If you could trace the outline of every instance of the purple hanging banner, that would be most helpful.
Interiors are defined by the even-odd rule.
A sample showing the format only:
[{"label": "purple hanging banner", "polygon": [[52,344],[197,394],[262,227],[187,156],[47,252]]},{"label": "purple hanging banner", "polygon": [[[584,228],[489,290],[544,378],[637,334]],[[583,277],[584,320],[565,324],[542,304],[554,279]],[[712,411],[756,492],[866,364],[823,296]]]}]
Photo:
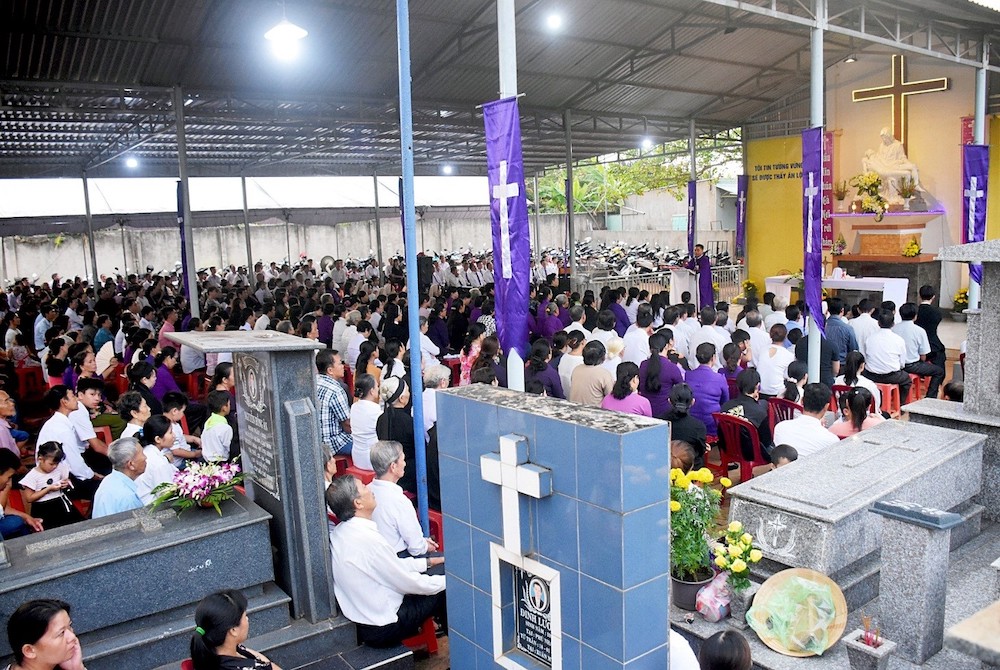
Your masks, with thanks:
[{"label": "purple hanging banner", "polygon": [[188,260],[186,250],[186,242],[184,214],[184,199],[183,182],[178,179],[176,192],[177,194],[177,221],[180,234],[181,268],[183,294],[188,300],[190,304],[192,294],[190,290],[188,276]]},{"label": "purple hanging banner", "polygon": [[822,309],[822,197],[823,129],[819,127],[805,130],[802,135],[803,238],[804,242],[804,257],[803,270],[805,301],[808,313],[817,325],[821,333],[825,335],[825,321]]},{"label": "purple hanging banner", "polygon": [[527,357],[528,327],[525,317],[529,305],[530,257],[529,225],[522,153],[519,108],[517,98],[508,98],[483,104],[492,224],[496,311],[495,315],[499,340],[505,352],[516,349],[522,357]]},{"label": "purple hanging banner", "polygon": [[[964,145],[963,152],[963,243],[981,242],[985,240],[987,201],[987,181],[989,169],[989,147],[984,145]],[[981,284],[982,276],[982,266],[978,264],[970,265],[970,279]]]},{"label": "purple hanging banner", "polygon": [[739,175],[737,178],[736,223],[735,259],[740,260],[744,259],[746,254],[746,222],[748,186],[748,175]]},{"label": "purple hanging banner", "polygon": [[697,182],[693,180],[688,181],[687,230],[688,257],[693,259],[694,255],[697,204]]}]

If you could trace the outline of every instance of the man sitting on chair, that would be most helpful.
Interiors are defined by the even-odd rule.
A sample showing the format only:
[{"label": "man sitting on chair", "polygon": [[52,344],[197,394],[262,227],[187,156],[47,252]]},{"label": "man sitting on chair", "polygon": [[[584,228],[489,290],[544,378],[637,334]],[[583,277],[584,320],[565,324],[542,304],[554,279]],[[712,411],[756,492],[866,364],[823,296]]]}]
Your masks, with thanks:
[{"label": "man sitting on chair", "polygon": [[795,448],[800,456],[809,456],[839,442],[839,438],[824,427],[822,421],[830,401],[831,389],[823,383],[812,383],[805,386],[803,392],[803,413],[795,418],[777,423],[774,429],[773,439],[775,444],[786,444]]},{"label": "man sitting on chair", "polygon": [[369,484],[376,500],[376,507],[373,513],[373,518],[380,533],[400,557],[419,556],[438,550],[438,545],[430,538],[424,536],[413,506],[398,483],[405,471],[406,463],[402,446],[399,442],[388,440],[379,440],[372,445],[370,452],[371,464],[377,478]]},{"label": "man sitting on chair", "polygon": [[865,345],[865,369],[862,374],[877,384],[898,384],[900,392],[900,401],[904,403],[909,394],[911,383],[908,373],[903,370],[906,365],[907,347],[904,339],[893,331],[895,314],[888,310],[880,310],[875,314],[879,330],[868,336]]},{"label": "man sitting on chair", "polygon": [[330,534],[335,595],[344,615],[357,624],[359,640],[372,647],[392,647],[418,632],[423,622],[432,614],[446,627],[445,576],[422,574],[430,567],[443,564],[445,558],[399,558],[391,546],[380,533],[372,517],[377,504],[372,490],[354,476],[343,475],[333,479],[325,494],[327,505],[340,521]]}]

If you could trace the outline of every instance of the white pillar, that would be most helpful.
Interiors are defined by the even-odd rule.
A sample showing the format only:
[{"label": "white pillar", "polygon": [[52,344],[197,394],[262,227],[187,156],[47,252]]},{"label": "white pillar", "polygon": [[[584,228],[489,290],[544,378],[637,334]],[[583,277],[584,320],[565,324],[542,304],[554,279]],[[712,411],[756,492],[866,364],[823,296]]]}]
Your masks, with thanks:
[{"label": "white pillar", "polygon": [[374,190],[376,245],[378,269],[379,273],[379,282],[381,286],[385,281],[385,276],[383,264],[383,258],[379,204],[379,185],[377,172],[373,172]]},{"label": "white pillar", "polygon": [[[990,44],[988,38],[984,38],[982,57],[982,66],[977,70],[976,75],[974,120],[974,132],[973,143],[979,145],[986,144],[987,94],[987,69],[989,62],[989,54]],[[980,309],[981,286],[970,278],[968,300],[968,309],[973,310]]]},{"label": "white pillar", "polygon": [[174,88],[173,95],[173,106],[175,118],[180,180],[182,184],[182,206],[184,218],[183,224],[184,234],[184,245],[187,264],[185,270],[190,293],[188,297],[192,317],[200,318],[200,307],[193,239],[193,223],[191,213],[188,171],[187,167],[185,125],[184,118],[184,98],[180,86]]},{"label": "white pillar", "polygon": [[97,283],[99,280],[96,257],[96,252],[92,219],[92,215],[89,194],[88,182],[85,170],[82,174],[82,181],[84,196],[86,224],[87,224],[87,237],[90,254],[92,277],[92,285]]},{"label": "white pillar", "polygon": [[254,270],[254,263],[252,253],[251,236],[248,212],[248,202],[245,176],[241,176],[241,183],[243,206],[243,212],[245,239],[247,258],[247,270],[249,285],[254,288],[256,281]]},{"label": "white pillar", "polygon": [[[811,43],[810,48],[811,64],[810,106],[812,127],[822,127],[824,123],[824,93],[825,89],[824,78],[825,73],[824,62],[824,28],[826,20],[827,0],[814,0],[813,4],[816,24],[811,30]],[[819,330],[815,323],[815,316],[810,316],[807,322],[808,334],[808,378],[810,383],[820,382],[820,359],[821,339]]]}]

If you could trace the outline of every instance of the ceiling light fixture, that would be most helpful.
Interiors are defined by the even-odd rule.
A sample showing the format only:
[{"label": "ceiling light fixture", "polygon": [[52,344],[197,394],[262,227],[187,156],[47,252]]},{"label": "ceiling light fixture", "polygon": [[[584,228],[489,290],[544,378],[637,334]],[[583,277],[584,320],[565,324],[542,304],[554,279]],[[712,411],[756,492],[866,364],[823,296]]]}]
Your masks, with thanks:
[{"label": "ceiling light fixture", "polygon": [[554,13],[548,16],[546,20],[546,24],[549,30],[554,31],[558,31],[562,26],[563,20],[561,15]]},{"label": "ceiling light fixture", "polygon": [[642,150],[646,151],[650,150],[653,146],[653,140],[649,138],[644,138],[641,143]]},{"label": "ceiling light fixture", "polygon": [[294,59],[298,56],[300,49],[300,42],[309,34],[306,30],[290,22],[285,15],[285,3],[282,1],[282,19],[278,24],[265,33],[264,38],[271,42],[272,50],[276,57],[282,60],[289,61]]},{"label": "ceiling light fixture", "polygon": [[846,63],[853,63],[857,61],[858,59],[856,54],[850,54],[845,58],[843,62]]},{"label": "ceiling light fixture", "polygon": [[134,169],[138,167],[138,160],[134,157],[128,157],[126,160],[126,166],[131,169]]},{"label": "ceiling light fixture", "polygon": [[443,174],[448,175],[452,175],[454,171],[454,170],[453,166],[449,164],[445,164],[444,166],[443,164],[442,170]]}]

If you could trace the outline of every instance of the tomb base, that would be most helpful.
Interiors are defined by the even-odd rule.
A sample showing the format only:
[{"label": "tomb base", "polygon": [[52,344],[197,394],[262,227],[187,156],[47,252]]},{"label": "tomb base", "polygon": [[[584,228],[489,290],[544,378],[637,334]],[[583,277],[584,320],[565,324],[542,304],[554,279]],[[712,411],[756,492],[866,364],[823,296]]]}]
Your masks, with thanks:
[{"label": "tomb base", "polygon": [[903,410],[908,411],[912,423],[943,427],[986,435],[983,451],[982,470],[984,474],[981,491],[974,497],[974,501],[984,508],[982,513],[985,518],[992,521],[1000,521],[1000,480],[995,475],[1000,469],[1000,417],[967,410],[962,403],[933,399],[924,399],[905,406]]}]

